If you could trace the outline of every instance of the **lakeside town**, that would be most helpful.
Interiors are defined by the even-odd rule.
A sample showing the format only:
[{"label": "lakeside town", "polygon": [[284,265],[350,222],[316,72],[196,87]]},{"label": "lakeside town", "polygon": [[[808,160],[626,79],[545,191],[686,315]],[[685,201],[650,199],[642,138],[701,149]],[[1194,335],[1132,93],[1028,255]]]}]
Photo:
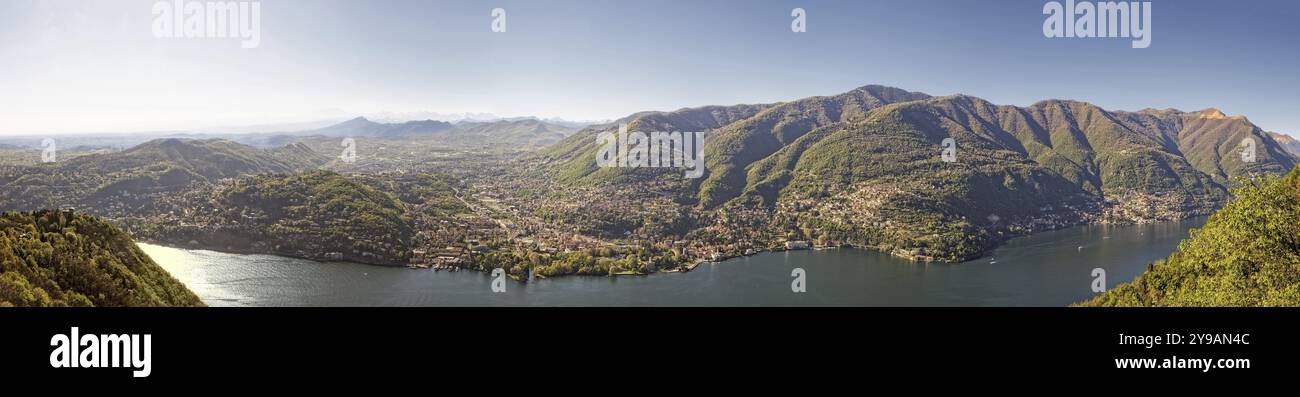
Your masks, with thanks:
[{"label": "lakeside town", "polygon": [[[412,233],[407,241],[378,234],[350,234],[344,247],[310,232],[281,234],[279,239],[236,237],[266,235],[265,214],[245,213],[231,214],[212,206],[212,196],[245,183],[241,178],[224,178],[200,187],[161,186],[148,189],[133,188],[114,195],[96,196],[84,209],[107,219],[143,241],[237,253],[265,253],[325,261],[345,261],[446,271],[508,269],[511,276],[521,280],[572,274],[609,276],[690,271],[700,264],[775,251],[852,247],[885,252],[897,257],[920,262],[955,262],[975,258],[967,256],[957,258],[925,248],[889,245],[877,237],[907,227],[885,203],[911,193],[894,186],[866,186],[830,199],[795,199],[782,201],[771,207],[731,206],[706,211],[683,204],[672,193],[678,182],[662,178],[647,180],[645,188],[637,191],[612,191],[607,187],[565,187],[550,179],[510,174],[498,159],[451,167],[437,162],[438,169],[456,181],[443,199],[461,206],[455,211],[431,209],[429,203],[401,203]],[[992,233],[984,248],[1018,235],[1088,223],[1140,223],[1197,216],[1199,212],[1178,210],[1177,198],[1130,194],[1114,202],[1039,208],[1040,217],[1004,219],[994,216],[971,223]],[[376,179],[375,185],[392,185],[406,176],[432,172],[429,164],[404,163],[377,174],[344,174]],[[844,230],[867,230],[878,234],[835,233]],[[347,212],[332,215],[346,220]],[[875,237],[877,244],[861,242]],[[368,172],[379,166],[366,164]]]}]

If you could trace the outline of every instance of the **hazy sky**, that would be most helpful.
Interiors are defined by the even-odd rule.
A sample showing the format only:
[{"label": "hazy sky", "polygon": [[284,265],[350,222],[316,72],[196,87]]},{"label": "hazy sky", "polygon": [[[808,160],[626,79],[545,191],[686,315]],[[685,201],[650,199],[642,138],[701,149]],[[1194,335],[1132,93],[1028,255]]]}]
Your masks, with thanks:
[{"label": "hazy sky", "polygon": [[[1128,39],[1048,39],[1042,35],[1044,1],[700,1],[696,0],[534,1],[460,1],[262,0],[260,47],[242,50],[238,39],[159,39],[152,32],[154,0],[80,0],[62,1],[0,0],[0,135],[181,129],[305,121],[387,112],[480,112],[508,116],[561,117],[574,120],[611,119],[644,110],[667,110],[700,105],[773,102],[843,92],[867,84],[883,84],[936,95],[966,93],[1001,104],[1027,105],[1046,98],[1079,99],[1117,110],[1173,107],[1188,111],[1215,106],[1229,114],[1244,114],[1263,128],[1300,135],[1300,23],[1300,1],[1154,1],[1152,46],[1133,50]],[[491,33],[491,10],[499,6],[507,11],[507,32]],[[790,32],[793,7],[807,9],[807,33]]]}]

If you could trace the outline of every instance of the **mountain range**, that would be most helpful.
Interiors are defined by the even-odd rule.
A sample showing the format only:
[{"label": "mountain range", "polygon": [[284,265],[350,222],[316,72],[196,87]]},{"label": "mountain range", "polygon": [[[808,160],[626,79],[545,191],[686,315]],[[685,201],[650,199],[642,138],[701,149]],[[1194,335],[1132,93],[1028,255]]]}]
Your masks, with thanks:
[{"label": "mountain range", "polygon": [[284,133],[279,135],[395,139],[427,138],[444,144],[458,146],[477,146],[508,145],[527,148],[539,148],[555,143],[574,133],[577,129],[573,127],[530,118],[488,121],[462,121],[455,123],[433,120],[422,120],[393,123],[376,122],[363,117],[357,117],[340,123],[318,129]]},{"label": "mountain range", "polygon": [[[264,150],[228,140],[158,139],[122,151],[79,155],[57,163],[0,167],[0,209],[28,210],[82,205],[111,218],[157,215],[162,203],[222,181],[263,174],[284,176],[336,166],[340,136],[376,140],[363,152],[367,167],[344,167],[349,173],[429,172],[431,155],[447,159],[437,165],[471,179],[484,172],[482,165],[514,167],[490,178],[509,178],[528,189],[512,189],[540,207],[528,210],[583,233],[608,238],[709,241],[702,249],[723,257],[754,249],[771,249],[787,241],[809,240],[817,244],[867,246],[913,259],[955,261],[974,258],[1010,236],[1082,223],[1146,222],[1206,215],[1223,205],[1242,181],[1293,169],[1298,159],[1285,149],[1290,143],[1257,127],[1244,116],[1229,116],[1215,109],[1187,112],[1171,109],[1112,111],[1081,101],[1047,100],[1023,107],[996,104],[968,95],[936,96],[872,84],[840,94],[768,104],[699,107],[667,112],[644,112],[577,131],[534,119],[449,123],[431,120],[384,124],[360,117],[320,129],[266,136],[284,140]],[[595,163],[599,133],[616,131],[622,123],[633,131],[709,131],[704,141],[705,176],[686,180],[678,170],[659,168],[601,168]],[[520,161],[469,163],[484,145],[516,148]],[[234,213],[251,213],[246,204],[228,205]],[[1252,142],[1253,156],[1243,156],[1243,141]],[[317,176],[346,186],[346,178]],[[955,150],[950,161],[944,161],[944,149]],[[448,157],[448,149],[472,148]],[[328,224],[328,210],[317,224]]]},{"label": "mountain range", "polygon": [[[193,305],[202,303],[134,248],[128,235],[169,245],[392,265],[451,264],[482,270],[500,266],[511,275],[626,274],[682,269],[684,265],[765,251],[817,246],[863,246],[914,260],[957,262],[976,258],[1012,236],[1084,223],[1141,223],[1216,214],[1167,260],[1152,264],[1146,275],[1084,305],[1292,305],[1296,302],[1294,221],[1300,143],[1286,135],[1264,131],[1245,117],[1211,109],[1184,111],[1174,109],[1108,110],[1086,102],[1051,99],[1025,106],[998,105],[969,95],[936,96],[872,84],[843,93],[776,103],[687,108],[666,112],[650,111],[579,129],[535,119],[447,122],[432,120],[384,123],[360,117],[316,129],[227,139],[160,138],[119,150],[75,152],[52,163],[35,163],[28,157],[0,164],[0,210],[18,210],[0,217],[0,258],[0,305]],[[599,135],[625,126],[631,131],[704,131],[704,176],[693,180],[670,168],[598,167]],[[364,142],[358,163],[339,159],[340,137]],[[45,247],[39,250],[3,250],[17,245]]]},{"label": "mountain range", "polygon": [[[910,257],[959,260],[977,256],[1007,232],[1029,231],[1087,221],[1142,222],[1208,214],[1229,199],[1228,189],[1242,178],[1286,172],[1298,162],[1275,138],[1241,116],[1228,116],[1214,109],[1191,112],[1173,110],[1112,111],[1081,101],[1045,100],[1026,107],[999,105],[968,95],[935,96],[872,84],[841,94],[773,104],[717,106],[635,114],[612,123],[590,127],[535,155],[556,182],[571,188],[592,187],[611,190],[654,190],[705,212],[716,211],[731,219],[741,209],[762,208],[764,213],[750,223],[789,222],[785,229],[800,229],[825,239],[877,247]],[[704,146],[707,175],[697,180],[683,180],[665,169],[596,167],[597,134],[613,130],[625,123],[630,131],[709,131]],[[943,140],[955,140],[956,162],[942,162]],[[1256,142],[1253,162],[1241,156],[1243,138]]]},{"label": "mountain range", "polygon": [[[432,143],[450,147],[512,146],[522,150],[533,150],[556,142],[590,124],[559,119],[540,119],[533,117],[499,118],[494,117],[489,119],[462,119],[452,122],[429,119],[392,122],[383,122],[357,117],[343,121],[284,124],[277,127],[302,127],[282,130],[273,130],[274,126],[253,126],[187,131],[174,131],[53,136],[59,150],[88,151],[97,149],[124,150],[156,139],[223,139],[260,148],[274,148],[301,141],[307,137],[398,139],[426,139]],[[0,137],[0,150],[26,150],[39,152],[43,147],[42,141],[52,136],[19,136],[15,137]]]},{"label": "mountain range", "polygon": [[1269,132],[1270,136],[1281,145],[1285,149],[1294,156],[1300,157],[1300,140],[1294,138],[1289,135],[1275,132]]}]

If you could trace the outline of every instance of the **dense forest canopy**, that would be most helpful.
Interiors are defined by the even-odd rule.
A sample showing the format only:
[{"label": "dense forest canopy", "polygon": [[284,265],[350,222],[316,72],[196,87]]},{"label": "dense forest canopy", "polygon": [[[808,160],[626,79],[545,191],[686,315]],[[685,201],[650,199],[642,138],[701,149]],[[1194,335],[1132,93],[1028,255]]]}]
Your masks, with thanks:
[{"label": "dense forest canopy", "polygon": [[1236,190],[1237,198],[1211,217],[1203,228],[1194,231],[1189,239],[1183,241],[1177,250],[1165,260],[1153,264],[1148,271],[1132,282],[1120,286],[1083,304],[1087,306],[1300,306],[1300,167],[1284,177],[1266,177],[1252,182]]},{"label": "dense forest canopy", "polygon": [[142,252],[126,234],[99,219],[69,211],[46,211],[32,212],[7,212],[0,215],[0,306],[202,306],[200,299]]}]

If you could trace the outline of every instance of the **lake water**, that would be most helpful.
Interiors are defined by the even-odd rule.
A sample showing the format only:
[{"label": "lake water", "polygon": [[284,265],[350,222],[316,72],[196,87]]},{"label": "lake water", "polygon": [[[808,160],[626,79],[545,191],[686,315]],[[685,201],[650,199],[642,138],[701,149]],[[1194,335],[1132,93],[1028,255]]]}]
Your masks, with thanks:
[{"label": "lake water", "polygon": [[[469,271],[454,272],[374,266],[343,262],[328,263],[266,255],[243,255],[140,244],[141,248],[211,306],[1062,306],[1091,297],[1092,269],[1104,268],[1109,288],[1132,279],[1144,271],[1146,264],[1169,255],[1192,228],[1204,225],[1205,217],[1184,221],[1132,226],[1080,226],[1013,239],[983,258],[959,264],[919,264],[870,251],[846,249],[768,253],[700,266],[691,272],[622,277],[563,277],[527,283],[507,282],[505,293],[492,293],[489,274]],[[793,269],[805,269],[806,293],[792,293]]]}]

